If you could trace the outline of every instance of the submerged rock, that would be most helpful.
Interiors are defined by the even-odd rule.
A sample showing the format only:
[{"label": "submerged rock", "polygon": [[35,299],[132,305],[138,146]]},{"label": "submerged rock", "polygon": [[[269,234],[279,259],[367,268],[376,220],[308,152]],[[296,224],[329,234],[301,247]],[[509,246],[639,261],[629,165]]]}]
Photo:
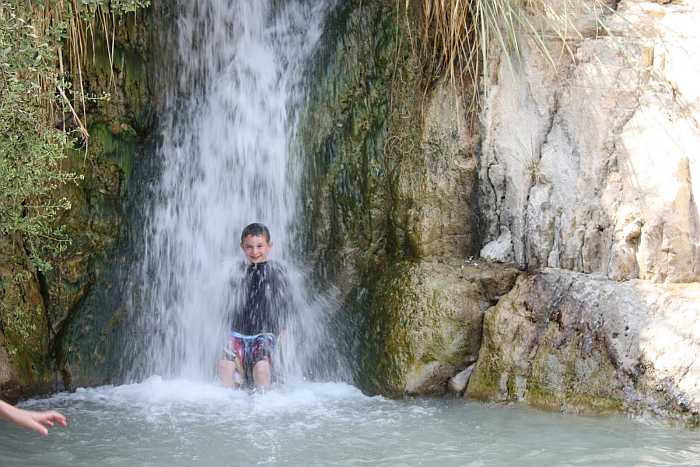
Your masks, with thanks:
[{"label": "submerged rock", "polygon": [[636,412],[648,411],[660,415],[682,418],[692,424],[697,423],[700,406],[700,365],[695,361],[700,349],[700,326],[696,318],[696,305],[700,295],[700,284],[676,285],[661,285],[639,280],[620,283],[603,278],[563,270],[547,269],[540,273],[520,277],[512,291],[485,314],[483,345],[466,393],[467,397],[496,401],[522,400],[539,407],[573,412],[594,413],[624,410]]}]

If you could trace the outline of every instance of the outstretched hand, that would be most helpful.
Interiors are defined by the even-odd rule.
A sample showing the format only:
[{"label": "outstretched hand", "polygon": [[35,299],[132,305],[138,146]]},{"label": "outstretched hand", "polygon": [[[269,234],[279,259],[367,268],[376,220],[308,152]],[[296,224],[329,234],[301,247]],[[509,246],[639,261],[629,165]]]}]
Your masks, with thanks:
[{"label": "outstretched hand", "polygon": [[65,416],[54,410],[38,412],[19,409],[22,413],[16,423],[20,425],[33,430],[44,436],[48,436],[48,428],[53,427],[57,423],[64,427],[67,427],[67,420]]},{"label": "outstretched hand", "polygon": [[0,417],[12,422],[18,425],[35,431],[44,436],[48,436],[48,429],[58,424],[64,427],[68,425],[66,417],[54,410],[46,411],[35,411],[20,409],[4,402],[0,400]]}]

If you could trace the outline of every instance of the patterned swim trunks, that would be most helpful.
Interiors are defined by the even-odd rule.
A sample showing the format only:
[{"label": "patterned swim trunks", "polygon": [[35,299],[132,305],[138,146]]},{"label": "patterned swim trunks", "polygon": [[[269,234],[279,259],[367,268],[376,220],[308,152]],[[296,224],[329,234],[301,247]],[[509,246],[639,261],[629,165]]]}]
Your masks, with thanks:
[{"label": "patterned swim trunks", "polygon": [[246,374],[247,380],[249,375],[256,363],[271,357],[275,347],[276,339],[274,335],[270,333],[264,333],[253,335],[244,335],[233,331],[229,333],[228,340],[225,350],[226,357],[230,360],[238,359],[242,364]]}]

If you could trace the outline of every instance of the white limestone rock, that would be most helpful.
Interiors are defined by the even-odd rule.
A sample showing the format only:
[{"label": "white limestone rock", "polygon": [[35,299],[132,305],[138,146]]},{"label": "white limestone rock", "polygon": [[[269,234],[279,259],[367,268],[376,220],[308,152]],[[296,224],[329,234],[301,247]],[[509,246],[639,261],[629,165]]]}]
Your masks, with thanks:
[{"label": "white limestone rock", "polygon": [[480,254],[481,258],[494,262],[505,263],[513,262],[514,258],[513,253],[513,247],[511,234],[508,229],[504,229],[503,233],[495,240],[488,243],[482,248]]},{"label": "white limestone rock", "polygon": [[467,396],[487,400],[524,400],[535,406],[574,412],[608,412],[613,411],[647,412],[682,419],[692,426],[700,423],[700,365],[697,357],[700,353],[700,322],[697,318],[697,305],[700,301],[700,284],[656,284],[650,281],[634,280],[621,283],[600,277],[556,269],[545,269],[542,273],[520,277],[513,290],[485,314],[483,343],[475,369],[469,381]]},{"label": "white limestone rock", "polygon": [[[696,201],[700,196],[700,81],[696,78],[700,65],[700,31],[700,2],[674,2],[666,4],[629,0],[620,2],[618,11],[606,20],[613,34],[597,35],[585,28],[583,39],[571,42],[573,57],[563,56],[555,72],[534,46],[524,48],[523,59],[511,68],[503,59],[488,88],[482,116],[483,142],[480,158],[480,212],[485,227],[483,243],[489,250],[498,244],[502,231],[511,232],[514,260],[527,269],[554,267],[604,275],[617,281],[638,278],[661,282],[686,283],[700,280],[700,218]],[[581,10],[582,26],[588,21]]]},{"label": "white limestone rock", "polygon": [[474,363],[468,367],[455,375],[448,380],[448,390],[455,394],[462,394],[466,388],[469,379],[472,373],[475,366]]}]

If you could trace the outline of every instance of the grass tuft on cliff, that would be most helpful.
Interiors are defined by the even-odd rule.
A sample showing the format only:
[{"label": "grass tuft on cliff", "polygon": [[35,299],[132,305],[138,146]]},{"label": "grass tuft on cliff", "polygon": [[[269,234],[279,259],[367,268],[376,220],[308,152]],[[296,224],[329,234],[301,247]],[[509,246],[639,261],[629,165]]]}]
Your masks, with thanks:
[{"label": "grass tuft on cliff", "polygon": [[[487,76],[486,69],[491,57],[503,52],[511,64],[519,59],[523,45],[522,40],[530,39],[554,67],[557,62],[556,54],[571,53],[570,42],[582,38],[582,33],[579,21],[583,15],[591,18],[599,31],[604,31],[603,16],[613,11],[615,1],[599,0],[420,0],[422,12],[422,33],[421,42],[424,49],[431,58],[436,74],[449,76],[454,83],[462,82],[465,77],[473,84],[478,84],[480,77]],[[559,43],[559,50],[553,50],[551,46],[553,42]],[[406,0],[406,9],[410,5]]]}]

